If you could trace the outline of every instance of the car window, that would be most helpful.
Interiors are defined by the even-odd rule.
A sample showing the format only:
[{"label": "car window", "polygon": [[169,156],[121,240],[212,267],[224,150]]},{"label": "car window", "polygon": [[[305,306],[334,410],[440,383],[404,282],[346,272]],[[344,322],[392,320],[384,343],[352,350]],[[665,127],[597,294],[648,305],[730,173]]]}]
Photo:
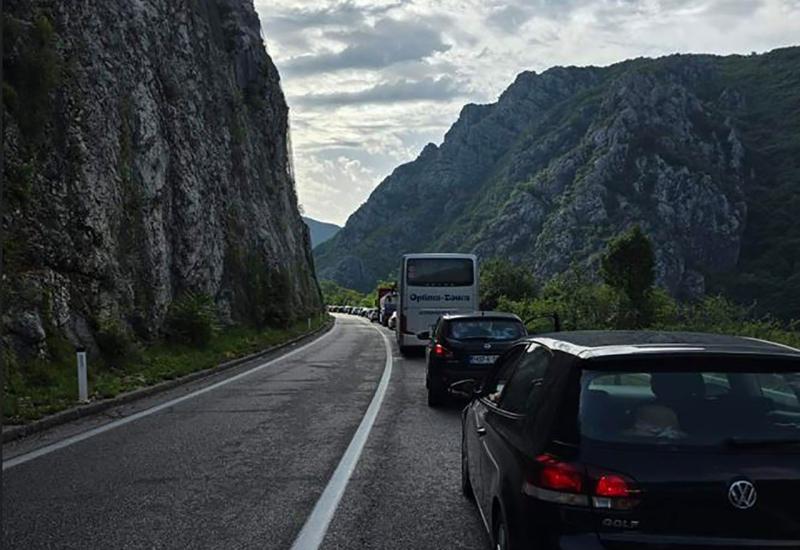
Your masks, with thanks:
[{"label": "car window", "polygon": [[584,371],[580,401],[580,431],[584,438],[606,442],[646,445],[667,443],[690,446],[719,446],[730,440],[745,439],[800,439],[800,373],[775,370],[770,372],[767,364],[762,372],[738,369],[693,372],[647,371],[632,372]]},{"label": "car window", "polygon": [[474,318],[476,319],[460,319],[452,321],[448,324],[447,337],[462,340],[485,340],[506,341],[515,340],[523,337],[526,333],[525,329],[521,322],[511,319]]},{"label": "car window", "polygon": [[528,346],[527,344],[521,344],[512,348],[504,353],[489,373],[484,381],[483,392],[491,401],[496,402],[517,365]]},{"label": "car window", "polygon": [[540,388],[550,362],[551,353],[543,347],[537,346],[528,350],[521,360],[503,389],[497,405],[504,410],[518,414],[528,411],[538,398]]}]

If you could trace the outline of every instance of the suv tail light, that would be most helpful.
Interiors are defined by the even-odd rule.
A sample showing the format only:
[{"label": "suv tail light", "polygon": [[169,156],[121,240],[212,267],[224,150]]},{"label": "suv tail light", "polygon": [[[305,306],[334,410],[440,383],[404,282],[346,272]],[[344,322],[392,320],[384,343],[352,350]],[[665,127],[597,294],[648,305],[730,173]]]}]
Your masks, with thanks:
[{"label": "suv tail light", "polygon": [[442,344],[436,343],[433,348],[433,354],[438,357],[447,358],[453,357],[453,353],[446,348]]},{"label": "suv tail light", "polygon": [[551,455],[544,454],[536,458],[535,473],[526,477],[522,489],[522,493],[545,501],[576,506],[587,507],[591,504],[594,508],[620,510],[629,510],[639,504],[641,493],[632,479],[623,475],[577,464],[560,461]]}]

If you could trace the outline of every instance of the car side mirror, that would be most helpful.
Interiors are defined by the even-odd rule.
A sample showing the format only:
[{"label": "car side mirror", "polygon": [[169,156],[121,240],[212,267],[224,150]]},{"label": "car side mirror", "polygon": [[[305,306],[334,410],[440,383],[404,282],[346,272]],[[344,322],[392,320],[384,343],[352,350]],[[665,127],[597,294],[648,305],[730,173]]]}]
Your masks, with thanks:
[{"label": "car side mirror", "polygon": [[428,331],[424,331],[426,332],[421,332],[416,334],[417,338],[423,340],[429,340],[430,338],[430,332]]},{"label": "car side mirror", "polygon": [[467,379],[465,380],[461,380],[450,385],[448,390],[451,394],[456,396],[470,399],[474,397],[480,385],[479,381],[475,379]]}]

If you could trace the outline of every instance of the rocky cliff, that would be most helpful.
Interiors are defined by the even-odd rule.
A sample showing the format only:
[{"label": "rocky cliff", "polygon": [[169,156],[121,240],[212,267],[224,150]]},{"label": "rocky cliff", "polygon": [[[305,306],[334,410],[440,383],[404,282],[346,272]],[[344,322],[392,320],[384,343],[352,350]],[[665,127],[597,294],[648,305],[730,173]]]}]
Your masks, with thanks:
[{"label": "rocky cliff", "polygon": [[[395,276],[400,254],[413,251],[475,251],[484,259],[501,255],[528,267],[542,281],[579,264],[592,267],[610,239],[633,224],[640,224],[655,243],[658,282],[678,297],[692,297],[711,290],[726,290],[745,300],[759,300],[766,308],[788,314],[800,304],[795,297],[800,286],[800,228],[790,222],[800,193],[800,110],[800,48],[790,48],[758,56],[672,56],[655,60],[639,59],[604,68],[553,68],[541,74],[523,72],[493,105],[467,105],[439,147],[430,143],[415,161],[397,168],[373,193],[337,236],[315,249],[319,276],[365,291],[379,278]],[[796,260],[769,261],[789,256]]]},{"label": "rocky cliff", "polygon": [[288,109],[280,87],[278,72],[267,54],[252,0],[111,0],[100,2],[63,2],[52,0],[6,0],[4,17],[4,135],[6,185],[3,224],[5,271],[2,320],[5,344],[13,350],[46,355],[52,336],[93,347],[95,333],[108,323],[145,340],[158,336],[171,302],[186,291],[212,296],[223,321],[275,321],[316,310],[321,306],[310,253],[309,234],[298,213],[288,142]]}]

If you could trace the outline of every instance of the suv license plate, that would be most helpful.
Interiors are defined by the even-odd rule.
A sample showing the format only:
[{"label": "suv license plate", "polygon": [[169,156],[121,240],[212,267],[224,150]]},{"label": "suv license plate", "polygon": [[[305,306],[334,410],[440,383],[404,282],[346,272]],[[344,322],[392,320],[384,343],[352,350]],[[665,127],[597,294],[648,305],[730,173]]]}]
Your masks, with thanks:
[{"label": "suv license plate", "polygon": [[479,355],[475,356],[470,356],[470,364],[480,364],[484,365],[489,364],[494,364],[499,356],[497,355]]}]

